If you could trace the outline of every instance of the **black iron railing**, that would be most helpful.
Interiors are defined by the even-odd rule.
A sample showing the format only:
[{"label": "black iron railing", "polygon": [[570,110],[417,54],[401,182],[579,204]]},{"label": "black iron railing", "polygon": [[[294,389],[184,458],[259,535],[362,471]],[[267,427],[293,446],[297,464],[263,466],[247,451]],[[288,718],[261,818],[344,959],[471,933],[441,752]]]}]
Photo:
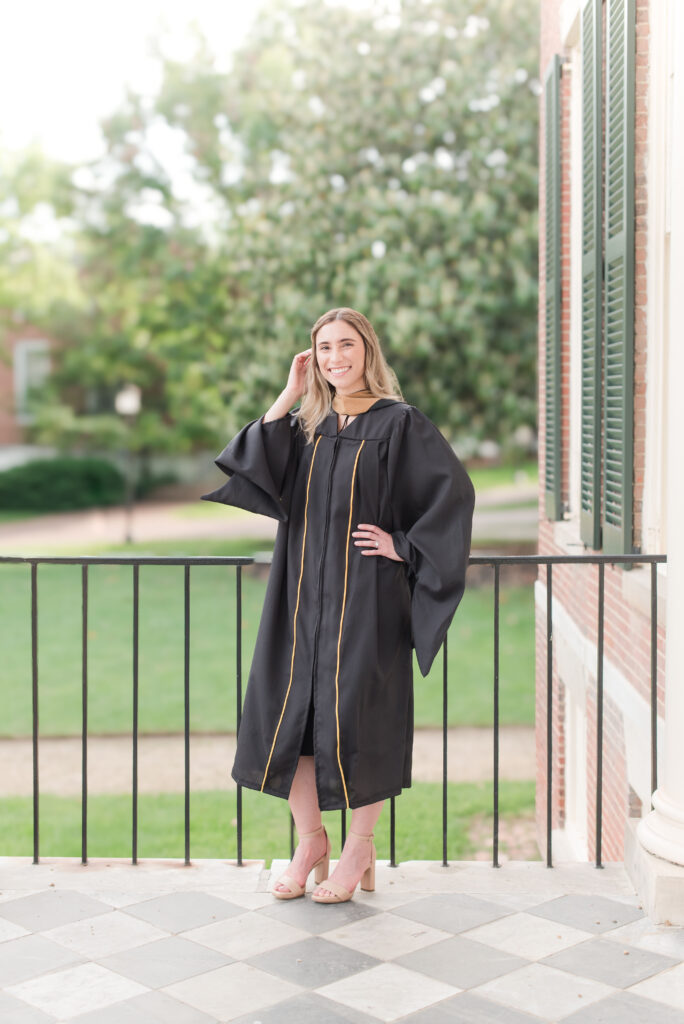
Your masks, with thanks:
[{"label": "black iron railing", "polygon": [[[38,639],[38,565],[81,565],[82,621],[82,725],[81,729],[82,771],[81,860],[85,864],[88,858],[88,587],[90,565],[128,565],[132,567],[133,620],[132,639],[132,802],[131,861],[138,863],[138,717],[139,695],[139,571],[141,566],[183,566],[184,572],[184,863],[190,864],[190,568],[205,566],[234,567],[236,594],[236,722],[239,730],[242,704],[242,568],[255,560],[249,557],[80,556],[76,557],[0,556],[0,564],[18,563],[31,565],[31,647],[33,790],[33,862],[40,862],[39,798]],[[493,575],[493,867],[499,867],[499,724],[500,592],[501,570],[511,566],[546,567],[546,864],[552,867],[553,780],[553,567],[557,565],[598,565],[596,780],[596,866],[601,868],[602,806],[604,614],[605,565],[650,565],[650,703],[651,729],[651,793],[657,788],[657,564],[666,562],[666,555],[498,555],[470,556],[470,566],[491,567]],[[448,813],[448,681],[447,642],[445,638],[442,655],[442,865],[448,865],[447,835]],[[243,863],[243,831],[242,790],[237,786],[237,864]],[[396,809],[394,797],[390,802],[390,865],[396,866]],[[346,837],[346,811],[341,811],[341,843]],[[290,845],[294,851],[295,835],[291,820]]]}]

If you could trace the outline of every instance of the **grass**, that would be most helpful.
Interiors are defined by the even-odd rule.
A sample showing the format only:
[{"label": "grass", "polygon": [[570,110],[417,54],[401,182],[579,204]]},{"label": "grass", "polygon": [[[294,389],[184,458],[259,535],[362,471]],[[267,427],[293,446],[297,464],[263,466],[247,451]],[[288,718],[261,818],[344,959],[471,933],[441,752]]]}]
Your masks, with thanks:
[{"label": "grass", "polygon": [[[236,615],[235,570],[231,567],[202,566],[191,570],[191,629],[190,652],[191,702],[190,727],[195,732],[229,731],[235,728],[235,627]],[[183,729],[184,616],[183,567],[143,566],[140,570],[139,722],[141,733],[179,732]],[[124,733],[130,730],[132,718],[132,567],[108,565],[90,567],[88,629],[89,728],[92,733]],[[81,567],[43,564],[38,569],[38,625],[39,715],[43,735],[77,735],[81,728]],[[493,634],[493,599],[490,587],[468,589],[448,635],[449,724],[488,725],[492,722]],[[30,571],[27,565],[0,566],[0,648],[3,652],[2,671],[3,713],[0,719],[0,736],[27,735],[31,733],[31,642]],[[500,712],[503,725],[534,722],[534,607],[532,586],[501,587]],[[414,666],[416,725],[440,725],[442,712],[442,656],[438,655],[427,679]],[[242,554],[269,547],[269,543],[249,539],[238,542],[173,542],[128,546],[126,552],[168,554]],[[265,591],[265,580],[245,571],[242,590],[243,642],[243,679],[246,683]]]},{"label": "grass", "polygon": [[43,512],[27,510],[0,510],[0,524],[6,523],[10,523],[18,521],[31,519],[43,514]]},{"label": "grass", "polygon": [[521,482],[531,485],[536,485],[538,481],[538,465],[536,461],[529,460],[519,464],[490,466],[467,468],[470,477],[477,492],[497,487],[512,485]]},{"label": "grass", "polygon": [[[417,783],[396,801],[396,855],[398,860],[441,860],[441,784]],[[236,792],[201,791],[191,794],[191,857],[236,859]],[[289,811],[286,803],[245,789],[243,793],[243,857],[269,861],[289,856]],[[143,858],[184,857],[183,794],[139,795],[138,857]],[[88,805],[88,857],[131,857],[131,799],[129,795],[90,797]],[[468,827],[475,818],[491,820],[492,783],[449,783],[448,788],[448,859],[469,860],[477,852],[468,836]],[[79,799],[43,795],[40,804],[40,856],[81,857],[81,808]],[[0,798],[0,830],[3,856],[29,856],[32,852],[32,805],[29,797]],[[534,812],[534,782],[500,782],[500,819],[505,822]],[[389,858],[389,807],[385,808],[375,830],[379,858]],[[339,811],[323,815],[333,843],[333,856],[339,852]]]}]

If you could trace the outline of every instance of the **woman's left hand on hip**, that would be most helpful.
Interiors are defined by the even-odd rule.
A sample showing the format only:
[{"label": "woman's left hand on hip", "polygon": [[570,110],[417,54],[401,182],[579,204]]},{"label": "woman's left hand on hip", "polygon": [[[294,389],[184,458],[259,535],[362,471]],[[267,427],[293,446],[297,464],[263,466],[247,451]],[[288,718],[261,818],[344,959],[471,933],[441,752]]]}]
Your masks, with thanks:
[{"label": "woman's left hand on hip", "polygon": [[396,553],[391,535],[374,524],[362,524],[357,525],[357,530],[352,533],[353,538],[357,538],[354,542],[356,546],[362,548],[361,555],[381,555],[395,561],[404,561]]}]

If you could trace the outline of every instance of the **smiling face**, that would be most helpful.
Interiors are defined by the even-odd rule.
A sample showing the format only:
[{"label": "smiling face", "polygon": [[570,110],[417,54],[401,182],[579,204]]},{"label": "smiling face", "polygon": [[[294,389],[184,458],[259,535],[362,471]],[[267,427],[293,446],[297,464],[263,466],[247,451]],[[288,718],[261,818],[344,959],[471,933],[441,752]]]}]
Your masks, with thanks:
[{"label": "smiling face", "polygon": [[352,325],[342,320],[336,320],[321,326],[316,337],[316,356],[319,368],[325,380],[333,386],[340,395],[347,395],[365,388],[364,372],[365,366],[365,346],[362,336]]}]

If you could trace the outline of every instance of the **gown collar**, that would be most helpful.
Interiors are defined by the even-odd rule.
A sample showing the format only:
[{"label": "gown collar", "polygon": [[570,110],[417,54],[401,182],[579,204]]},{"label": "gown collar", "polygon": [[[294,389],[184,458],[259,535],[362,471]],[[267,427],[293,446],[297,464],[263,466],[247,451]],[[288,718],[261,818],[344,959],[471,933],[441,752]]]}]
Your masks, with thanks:
[{"label": "gown collar", "polygon": [[366,411],[378,401],[378,397],[372,393],[369,389],[362,389],[349,395],[345,395],[335,394],[332,399],[332,409],[337,413],[344,415],[355,416]]}]

